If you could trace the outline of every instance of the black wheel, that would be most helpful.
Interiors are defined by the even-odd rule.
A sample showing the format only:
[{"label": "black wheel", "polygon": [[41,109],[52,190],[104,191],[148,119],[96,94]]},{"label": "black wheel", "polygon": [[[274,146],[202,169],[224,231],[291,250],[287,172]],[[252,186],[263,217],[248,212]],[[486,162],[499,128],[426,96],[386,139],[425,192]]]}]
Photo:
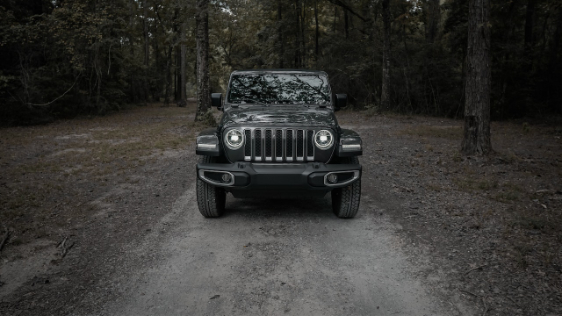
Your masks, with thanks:
[{"label": "black wheel", "polygon": [[[332,190],[331,194],[332,198],[332,205],[333,211],[335,215],[341,218],[351,218],[355,217],[359,209],[360,200],[361,194],[361,178],[349,186]],[[345,158],[341,158],[340,163],[345,164],[359,164],[359,161],[357,157],[347,157]]]},{"label": "black wheel", "polygon": [[[208,218],[217,217],[221,216],[225,208],[226,196],[226,191],[222,188],[211,185],[197,178],[197,183],[196,188],[198,207],[200,212],[203,216]],[[216,158],[208,156],[202,156],[199,161],[202,163],[212,163],[216,162]]]}]

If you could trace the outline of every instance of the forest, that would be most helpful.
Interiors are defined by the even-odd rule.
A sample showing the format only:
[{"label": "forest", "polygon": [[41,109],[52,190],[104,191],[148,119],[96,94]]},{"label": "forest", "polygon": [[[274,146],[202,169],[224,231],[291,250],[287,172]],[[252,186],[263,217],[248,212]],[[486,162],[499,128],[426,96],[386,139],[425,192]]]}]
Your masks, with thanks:
[{"label": "forest", "polygon": [[[237,69],[298,68],[324,70],[329,74],[333,92],[348,94],[352,109],[462,118],[464,106],[469,4],[468,0],[208,0],[208,40],[210,92],[224,92],[230,72]],[[0,120],[3,125],[34,124],[81,115],[96,115],[118,110],[128,105],[158,102],[171,106],[185,106],[187,98],[197,95],[197,2],[193,0],[1,0],[0,5]],[[562,2],[558,0],[493,0],[489,12],[491,76],[490,109],[491,118],[496,120],[524,117],[544,117],[562,113]],[[383,67],[388,73],[388,88],[383,101]]]}]

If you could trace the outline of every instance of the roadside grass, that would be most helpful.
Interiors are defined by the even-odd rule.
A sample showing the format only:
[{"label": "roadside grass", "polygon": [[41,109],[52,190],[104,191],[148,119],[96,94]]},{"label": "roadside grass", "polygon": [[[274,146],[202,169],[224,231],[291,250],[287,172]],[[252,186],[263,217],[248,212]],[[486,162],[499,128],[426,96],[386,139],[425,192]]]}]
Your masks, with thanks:
[{"label": "roadside grass", "polygon": [[[401,116],[367,118],[362,120],[357,114],[355,126],[380,124],[377,132],[386,136],[386,151],[367,151],[373,161],[385,159],[389,169],[403,170],[407,176],[400,178],[396,172],[388,173],[386,180],[407,187],[420,186],[419,190],[412,194],[401,192],[405,201],[412,203],[399,211],[394,218],[407,228],[405,233],[415,240],[415,245],[425,242],[440,270],[448,265],[452,275],[459,276],[462,288],[486,298],[488,307],[499,315],[511,315],[523,312],[530,315],[539,311],[545,314],[560,310],[562,259],[562,140],[562,117],[542,118],[538,121],[514,121],[492,122],[491,132],[493,153],[486,157],[465,157],[460,152],[462,137],[462,122],[447,119]],[[416,213],[418,221],[404,215],[403,211]],[[410,205],[416,206],[415,211],[407,210]],[[465,266],[467,272],[456,273]],[[458,251],[460,247],[466,247],[465,251]],[[390,161],[398,156],[400,161]],[[522,289],[530,289],[529,295]],[[474,270],[473,265],[482,269]]]},{"label": "roadside grass", "polygon": [[[444,171],[450,184],[433,180],[427,184],[427,188],[437,193],[446,194],[467,193],[476,198],[484,198],[489,209],[476,210],[477,217],[471,227],[480,229],[492,225],[501,225],[502,237],[506,242],[505,252],[519,268],[526,269],[543,265],[561,264],[557,248],[562,240],[562,158],[562,144],[560,128],[554,125],[530,124],[526,122],[493,122],[492,127],[492,145],[495,151],[489,158],[463,157],[460,152],[460,145],[462,138],[462,126],[455,126],[456,122],[444,122],[435,120],[435,125],[414,124],[397,132],[398,136],[411,137],[418,140],[423,152],[413,155],[420,160],[410,164],[414,167],[420,166],[424,168],[426,173],[432,176]],[[423,163],[430,159],[437,160],[436,164]]]},{"label": "roadside grass", "polygon": [[418,125],[410,128],[402,129],[399,133],[399,135],[414,136],[423,137],[440,138],[452,140],[461,140],[462,134],[462,126],[457,126],[423,125]]},{"label": "roadside grass", "polygon": [[470,191],[472,192],[481,190],[482,191],[487,191],[497,189],[499,185],[497,180],[493,179],[486,178],[464,177],[454,178],[453,181],[458,188],[464,191]]},{"label": "roadside grass", "polygon": [[44,126],[6,128],[0,129],[0,221],[10,228],[12,232],[10,244],[19,243],[24,244],[45,233],[32,228],[39,226],[64,228],[68,222],[82,213],[92,213],[96,207],[86,206],[92,199],[92,192],[97,192],[108,184],[131,183],[136,181],[133,176],[141,167],[156,163],[166,157],[166,153],[181,153],[181,151],[190,150],[197,132],[206,127],[203,123],[193,123],[195,106],[191,103],[187,108],[171,107],[162,107],[159,103],[141,107],[135,107],[124,111],[101,117],[87,117],[57,122]]}]

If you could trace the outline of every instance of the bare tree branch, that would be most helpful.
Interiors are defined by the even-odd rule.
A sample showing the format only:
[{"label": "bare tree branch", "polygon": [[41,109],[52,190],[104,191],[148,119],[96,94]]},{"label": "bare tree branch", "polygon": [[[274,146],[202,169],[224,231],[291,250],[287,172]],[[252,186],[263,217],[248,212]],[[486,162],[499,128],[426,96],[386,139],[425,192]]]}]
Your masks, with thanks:
[{"label": "bare tree branch", "polygon": [[63,94],[51,101],[50,102],[41,104],[27,103],[27,105],[32,106],[40,106],[42,107],[47,106],[53,103],[64,96],[74,87],[80,76],[81,72],[80,72],[76,78],[76,79],[72,86],[66,91]]},{"label": "bare tree branch", "polygon": [[365,22],[369,22],[371,19],[364,18],[364,17],[357,13],[348,5],[341,0],[327,0],[330,2],[335,5],[339,6],[345,9],[360,19]]}]

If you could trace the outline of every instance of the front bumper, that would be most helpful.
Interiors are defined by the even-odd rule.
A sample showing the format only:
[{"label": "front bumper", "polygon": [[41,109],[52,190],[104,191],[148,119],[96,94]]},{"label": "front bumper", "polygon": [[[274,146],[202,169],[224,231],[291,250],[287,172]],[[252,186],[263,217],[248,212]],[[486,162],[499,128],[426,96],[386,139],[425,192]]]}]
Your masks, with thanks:
[{"label": "front bumper", "polygon": [[[202,163],[197,164],[197,174],[198,178],[212,185],[225,187],[228,191],[233,190],[255,190],[259,191],[266,190],[297,191],[329,191],[335,188],[344,187],[360,180],[362,168],[360,164],[327,164],[314,162],[308,163],[263,163],[237,162],[232,164]],[[334,177],[329,175],[335,175],[336,181],[334,182]]]}]

